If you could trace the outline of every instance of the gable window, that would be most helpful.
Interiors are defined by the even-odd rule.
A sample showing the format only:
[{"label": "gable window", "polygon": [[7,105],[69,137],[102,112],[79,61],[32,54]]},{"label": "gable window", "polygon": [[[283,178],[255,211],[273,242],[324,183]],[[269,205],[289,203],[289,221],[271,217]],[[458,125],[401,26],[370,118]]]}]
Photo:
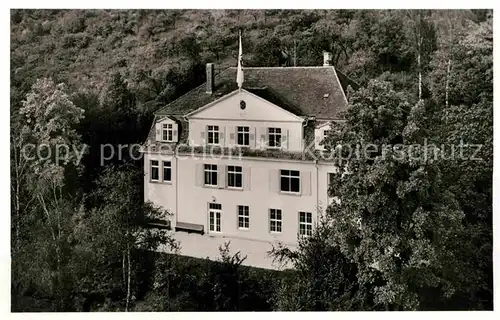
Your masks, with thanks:
[{"label": "gable window", "polygon": [[159,161],[155,160],[151,160],[150,163],[151,181],[159,181]]},{"label": "gable window", "polygon": [[208,144],[219,144],[219,126],[208,125],[207,128]]},{"label": "gable window", "polygon": [[280,170],[280,177],[281,175],[280,184],[280,190],[283,192],[293,192],[297,193],[300,192],[300,172],[295,170]]},{"label": "gable window", "polygon": [[242,186],[242,175],[243,175],[241,166],[228,166],[228,183],[228,187],[241,188]]},{"label": "gable window", "polygon": [[213,186],[217,186],[217,165],[209,164],[205,164],[204,167],[204,184],[207,185]]},{"label": "gable window", "polygon": [[282,231],[282,213],[281,209],[270,209],[269,218],[269,224],[270,232],[279,233],[283,232]]},{"label": "gable window", "polygon": [[331,133],[331,130],[324,130],[323,133],[323,139],[327,138]]},{"label": "gable window", "polygon": [[281,128],[268,128],[268,146],[274,148],[282,147],[281,146]]},{"label": "gable window", "polygon": [[169,161],[163,161],[163,177],[162,177],[164,182],[170,182],[171,180],[171,162]]},{"label": "gable window", "polygon": [[173,141],[173,124],[163,124],[162,127],[162,140],[165,141]]},{"label": "gable window", "polygon": [[299,212],[299,235],[306,236],[311,236],[312,234],[312,213],[308,212]]},{"label": "gable window", "polygon": [[238,228],[241,229],[248,229],[249,227],[249,207],[247,206],[239,205],[238,208]]},{"label": "gable window", "polygon": [[217,203],[209,203],[209,231],[214,232],[221,232],[221,214],[222,208],[221,204]]},{"label": "gable window", "polygon": [[249,127],[239,126],[237,128],[237,144],[241,146],[249,146]]}]

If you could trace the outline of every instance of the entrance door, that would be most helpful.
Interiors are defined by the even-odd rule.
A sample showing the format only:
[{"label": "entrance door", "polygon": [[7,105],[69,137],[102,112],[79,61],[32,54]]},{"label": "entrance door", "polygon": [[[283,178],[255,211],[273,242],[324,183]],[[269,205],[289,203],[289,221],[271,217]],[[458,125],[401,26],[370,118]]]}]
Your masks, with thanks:
[{"label": "entrance door", "polygon": [[209,225],[209,232],[214,232],[218,233],[221,232],[221,218],[222,208],[221,204],[215,203],[209,203],[208,219]]}]

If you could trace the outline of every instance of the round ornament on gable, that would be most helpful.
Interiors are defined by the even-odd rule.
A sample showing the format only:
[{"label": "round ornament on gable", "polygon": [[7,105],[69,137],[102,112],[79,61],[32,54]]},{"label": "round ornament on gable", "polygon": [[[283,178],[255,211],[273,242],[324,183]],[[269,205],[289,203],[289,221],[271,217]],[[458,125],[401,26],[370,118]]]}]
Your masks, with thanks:
[{"label": "round ornament on gable", "polygon": [[241,100],[240,103],[240,107],[243,111],[246,107],[246,102],[243,100]]}]

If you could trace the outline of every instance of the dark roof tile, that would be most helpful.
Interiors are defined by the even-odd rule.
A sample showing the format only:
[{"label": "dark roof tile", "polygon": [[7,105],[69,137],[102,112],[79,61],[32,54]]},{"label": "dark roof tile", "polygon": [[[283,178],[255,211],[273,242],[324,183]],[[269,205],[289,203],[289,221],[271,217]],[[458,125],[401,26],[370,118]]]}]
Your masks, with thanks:
[{"label": "dark roof tile", "polygon": [[[332,66],[325,67],[266,67],[244,68],[244,81],[243,88],[300,116],[310,116],[319,119],[340,119],[342,111],[346,109],[347,103],[344,92],[348,84],[354,83],[344,75],[336,72]],[[205,83],[187,93],[156,112],[157,115],[185,115],[237,89],[236,78],[236,67],[231,67],[217,74],[214,81],[215,87],[212,94],[205,93]]]}]

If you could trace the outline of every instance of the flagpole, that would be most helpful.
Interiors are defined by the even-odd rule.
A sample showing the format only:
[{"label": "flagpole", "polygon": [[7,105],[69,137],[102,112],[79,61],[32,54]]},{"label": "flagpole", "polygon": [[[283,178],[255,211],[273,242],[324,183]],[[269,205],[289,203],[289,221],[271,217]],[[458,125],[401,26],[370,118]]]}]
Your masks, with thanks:
[{"label": "flagpole", "polygon": [[244,83],[244,73],[242,67],[242,48],[241,33],[241,29],[239,29],[239,44],[238,63],[236,81],[239,88],[239,92],[241,92],[243,81]]}]

